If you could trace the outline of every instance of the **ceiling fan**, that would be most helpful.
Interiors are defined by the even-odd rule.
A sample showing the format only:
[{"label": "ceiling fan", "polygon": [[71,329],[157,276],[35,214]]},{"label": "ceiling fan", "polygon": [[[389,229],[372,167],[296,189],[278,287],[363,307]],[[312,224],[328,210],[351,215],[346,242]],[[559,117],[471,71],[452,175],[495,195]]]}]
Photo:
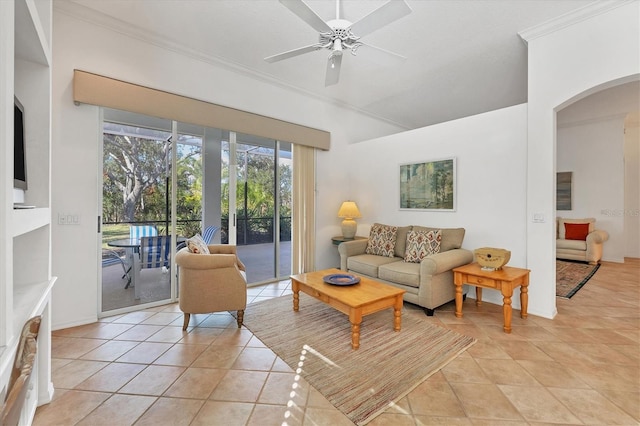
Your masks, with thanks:
[{"label": "ceiling fan", "polygon": [[313,44],[264,58],[267,62],[271,63],[325,48],[331,52],[328,58],[325,85],[328,86],[337,84],[339,79],[343,50],[350,50],[352,54],[356,55],[357,49],[362,46],[374,49],[397,59],[406,59],[402,56],[394,53],[362,42],[361,37],[371,33],[392,22],[410,13],[411,9],[404,0],[391,0],[381,6],[354,23],[341,18],[341,7],[340,0],[336,0],[336,19],[324,22],[303,0],[279,0],[282,4],[313,28],[319,32],[319,43]]}]

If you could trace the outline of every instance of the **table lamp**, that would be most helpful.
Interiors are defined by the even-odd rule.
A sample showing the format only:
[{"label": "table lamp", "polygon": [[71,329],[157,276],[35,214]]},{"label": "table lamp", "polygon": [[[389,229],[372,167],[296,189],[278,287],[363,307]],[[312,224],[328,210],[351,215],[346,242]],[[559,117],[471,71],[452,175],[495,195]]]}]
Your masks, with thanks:
[{"label": "table lamp", "polygon": [[343,237],[347,239],[352,239],[355,237],[357,226],[355,219],[362,217],[355,202],[351,201],[344,201],[341,206],[338,213],[338,217],[344,219],[341,224],[342,232]]}]

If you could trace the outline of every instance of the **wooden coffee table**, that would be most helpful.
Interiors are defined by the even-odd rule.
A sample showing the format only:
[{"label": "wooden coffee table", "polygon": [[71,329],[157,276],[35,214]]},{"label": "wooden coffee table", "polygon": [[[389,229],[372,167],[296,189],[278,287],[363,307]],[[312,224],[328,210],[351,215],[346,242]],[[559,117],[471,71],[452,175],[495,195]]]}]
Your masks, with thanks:
[{"label": "wooden coffee table", "polygon": [[394,313],[393,329],[400,332],[404,290],[368,278],[362,277],[360,282],[354,285],[342,286],[328,284],[323,281],[325,275],[346,273],[338,269],[328,269],[291,276],[293,295],[293,311],[299,311],[299,292],[301,291],[329,305],[348,316],[351,324],[352,338],[352,349],[359,349],[360,326],[363,316],[393,307]]}]

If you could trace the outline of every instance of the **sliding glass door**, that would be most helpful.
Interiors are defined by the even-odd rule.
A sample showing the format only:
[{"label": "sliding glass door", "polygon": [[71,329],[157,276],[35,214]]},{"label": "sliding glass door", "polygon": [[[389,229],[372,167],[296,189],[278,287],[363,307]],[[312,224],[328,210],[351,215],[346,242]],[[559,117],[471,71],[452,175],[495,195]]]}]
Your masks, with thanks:
[{"label": "sliding glass door", "polygon": [[239,256],[247,266],[247,278],[250,285],[286,278],[291,274],[291,217],[292,165],[291,144],[243,134],[236,134],[231,131],[229,140],[222,144],[222,167],[224,171],[222,185],[223,243],[237,244]]},{"label": "sliding glass door", "polygon": [[[101,312],[111,314],[175,301],[179,292],[172,255],[186,238],[200,233],[210,243],[236,244],[240,257],[247,267],[248,285],[286,278],[291,274],[291,223],[292,159],[291,144],[226,131],[170,121],[126,112],[105,109],[103,123],[103,185],[101,231]],[[170,241],[169,255],[153,268],[142,269],[138,261],[140,246],[147,237],[157,237],[153,242]]]}]

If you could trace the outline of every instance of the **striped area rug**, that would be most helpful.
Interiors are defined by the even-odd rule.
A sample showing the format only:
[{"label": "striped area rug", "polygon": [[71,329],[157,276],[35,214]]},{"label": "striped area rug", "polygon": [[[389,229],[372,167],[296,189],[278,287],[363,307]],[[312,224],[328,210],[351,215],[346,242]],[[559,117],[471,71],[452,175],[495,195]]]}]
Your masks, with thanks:
[{"label": "striped area rug", "polygon": [[300,375],[357,425],[364,425],[407,394],[413,389],[473,344],[475,339],[429,323],[426,317],[422,318],[422,312],[403,313],[401,332],[393,332],[393,311],[389,309],[364,317],[361,327],[360,348],[356,351],[351,349],[351,328],[347,316],[320,302],[300,293],[300,312],[293,312],[291,295],[247,305],[243,324],[295,371],[302,362]]}]

